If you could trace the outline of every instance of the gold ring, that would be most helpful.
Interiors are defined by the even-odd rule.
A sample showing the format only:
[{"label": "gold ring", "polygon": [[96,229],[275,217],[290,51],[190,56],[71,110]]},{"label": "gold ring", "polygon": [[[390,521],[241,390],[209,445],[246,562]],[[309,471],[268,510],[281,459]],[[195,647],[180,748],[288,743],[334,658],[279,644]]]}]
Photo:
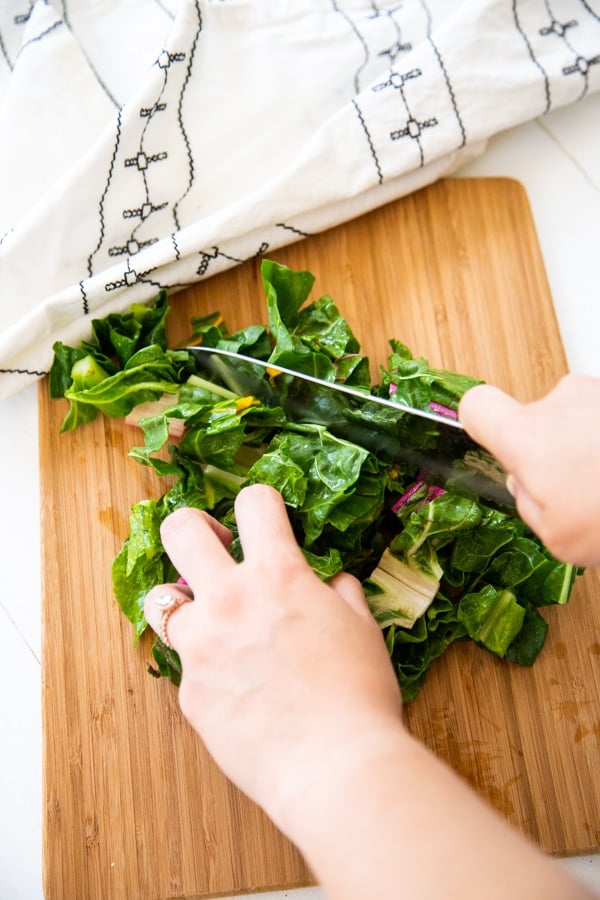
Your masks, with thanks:
[{"label": "gold ring", "polygon": [[168,638],[167,629],[169,619],[173,612],[181,606],[193,599],[192,597],[170,594],[162,594],[155,601],[156,606],[162,611],[161,621],[158,634],[160,639],[165,646],[170,649],[174,649],[171,644]]}]

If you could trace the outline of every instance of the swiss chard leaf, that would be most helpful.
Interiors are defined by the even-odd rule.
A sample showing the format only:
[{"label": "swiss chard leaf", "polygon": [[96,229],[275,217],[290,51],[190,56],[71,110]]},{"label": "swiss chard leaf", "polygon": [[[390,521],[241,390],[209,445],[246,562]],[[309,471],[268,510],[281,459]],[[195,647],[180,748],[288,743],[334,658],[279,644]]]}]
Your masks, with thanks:
[{"label": "swiss chard leaf", "polygon": [[216,311],[206,316],[198,317],[191,317],[192,333],[186,342],[189,345],[200,345],[212,347],[218,346],[221,340],[225,338],[226,334],[226,328],[221,313]]},{"label": "swiss chard leaf", "polygon": [[537,658],[545,642],[549,626],[536,609],[526,608],[522,628],[507,649],[506,659],[514,663],[525,666],[531,666]]},{"label": "swiss chard leaf", "polygon": [[472,499],[446,493],[422,505],[417,496],[402,509],[399,514],[404,523],[404,527],[391,541],[391,549],[394,554],[404,558],[407,563],[414,565],[437,578],[441,577],[442,569],[437,556],[439,550],[454,539],[459,532],[464,531],[471,532],[480,522],[484,514],[480,505]]},{"label": "swiss chard leaf", "polygon": [[72,370],[75,363],[88,355],[85,349],[81,348],[74,348],[59,342],[55,342],[53,346],[53,361],[50,369],[49,378],[49,386],[50,396],[53,398],[63,397],[65,393],[71,386],[73,381],[72,374]]},{"label": "swiss chard leaf", "polygon": [[162,291],[157,297],[154,304],[149,306],[134,303],[126,314],[110,314],[102,319],[93,319],[92,325],[96,340],[95,344],[85,344],[90,352],[97,353],[109,358],[116,357],[121,367],[125,366],[133,355],[142,348],[156,344],[164,350],[167,350],[166,324],[169,308],[166,292]]},{"label": "swiss chard leaf", "polygon": [[503,516],[502,520],[497,518],[491,522],[481,524],[475,530],[458,535],[454,544],[451,559],[451,566],[464,572],[473,573],[481,573],[485,572],[492,558],[497,554],[500,549],[510,543],[515,538],[515,521]]},{"label": "swiss chard leaf", "polygon": [[342,356],[334,362],[336,382],[345,384],[350,387],[362,388],[368,391],[371,386],[370,366],[368,358],[357,353]]},{"label": "swiss chard leaf", "polygon": [[480,591],[464,595],[459,602],[458,611],[458,619],[464,626],[470,637],[500,657],[505,656],[509,647],[516,638],[524,624],[525,608],[519,605],[514,594],[507,589],[499,590],[490,585],[486,585]]},{"label": "swiss chard leaf", "polygon": [[297,508],[301,507],[305,500],[308,483],[308,478],[301,467],[291,459],[283,455],[276,449],[264,453],[251,467],[246,475],[247,484],[260,483],[271,485],[279,491],[288,507]]},{"label": "swiss chard leaf", "polygon": [[[308,480],[305,498],[300,515],[305,535],[305,546],[309,547],[321,534],[326,524],[332,521],[336,508],[352,494],[360,477],[362,467],[369,453],[362,448],[334,437],[321,427],[316,427],[313,432],[313,445],[310,464],[306,470]],[[306,443],[304,439],[300,441],[302,452],[306,450]],[[293,446],[290,453],[291,459],[295,458],[295,449]]]},{"label": "swiss chard leaf", "polygon": [[489,574],[499,584],[506,587],[515,587],[531,577],[539,569],[545,566],[547,559],[538,542],[529,537],[518,537],[501,553],[490,563]]},{"label": "swiss chard leaf", "polygon": [[135,504],[131,511],[129,535],[113,563],[112,570],[113,589],[118,603],[122,611],[133,625],[136,642],[147,626],[144,614],[144,599],[149,590],[157,584],[176,580],[177,575],[162,545],[159,528],[163,517],[160,507],[156,502],[148,500]]},{"label": "swiss chard leaf", "polygon": [[157,635],[154,641],[152,649],[152,653],[156,664],[156,668],[148,665],[148,672],[155,677],[168,677],[173,684],[177,687],[180,685],[182,676],[182,667],[180,657],[172,648],[166,646]]},{"label": "swiss chard leaf", "polygon": [[329,296],[323,296],[310,304],[299,312],[297,322],[293,330],[293,334],[301,339],[309,347],[320,353],[325,353],[334,360],[343,357],[347,354],[356,354],[360,349],[359,343],[345,319],[341,316],[337,306]]},{"label": "swiss chard leaf", "polygon": [[302,552],[312,569],[322,580],[327,581],[337,574],[342,571],[344,567],[340,553],[334,548],[330,548],[327,553],[320,555],[314,553],[302,547]]},{"label": "swiss chard leaf", "polygon": [[[124,368],[111,377],[106,377],[93,386],[79,388],[76,380],[65,394],[74,406],[90,407],[111,417],[124,417],[136,406],[149,400],[154,400],[166,393],[176,393],[179,386],[174,365],[168,354],[155,344],[140,350],[130,358]],[[62,430],[68,430],[65,423]],[[75,427],[74,423],[68,427]]]},{"label": "swiss chard leaf", "polygon": [[427,626],[427,621],[423,616],[410,631],[392,625],[386,635],[386,643],[392,660],[405,702],[409,702],[417,697],[425,680],[427,673],[432,665],[454,641],[464,639],[466,632],[463,625],[455,620],[447,623],[443,629],[430,630]]},{"label": "swiss chard leaf", "polygon": [[458,408],[458,403],[465,390],[481,382],[469,376],[445,370],[432,368],[424,357],[415,358],[404,344],[396,340],[391,340],[392,352],[388,359],[388,368],[382,370],[382,379],[379,391],[380,396],[390,396],[395,402],[424,410],[429,408],[431,403],[436,403],[454,410]]},{"label": "swiss chard leaf", "polygon": [[268,330],[265,326],[254,325],[236,332],[220,340],[216,346],[223,349],[243,355],[263,359],[267,359],[271,351],[271,342]]},{"label": "swiss chard leaf", "polygon": [[309,296],[315,280],[314,275],[306,271],[294,271],[271,260],[263,260],[261,264],[261,274],[266,300],[269,328],[278,349],[293,349],[294,345],[290,335],[290,330],[295,328],[298,322],[300,309]]}]

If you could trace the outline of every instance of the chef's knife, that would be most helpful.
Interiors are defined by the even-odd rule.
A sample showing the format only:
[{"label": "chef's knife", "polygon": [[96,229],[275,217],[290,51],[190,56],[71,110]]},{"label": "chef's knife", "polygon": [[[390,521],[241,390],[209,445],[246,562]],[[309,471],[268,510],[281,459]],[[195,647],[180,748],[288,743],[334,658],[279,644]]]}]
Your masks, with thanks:
[{"label": "chef's knife", "polygon": [[361,446],[389,464],[400,464],[412,474],[436,485],[480,498],[504,509],[515,511],[514,499],[506,488],[506,473],[499,462],[486,450],[469,437],[460,422],[447,416],[406,406],[346,385],[327,381],[305,373],[223,349],[199,346],[184,348],[193,354],[200,368],[239,396],[254,396],[267,407],[281,406],[289,419],[297,423],[324,425],[331,433]]}]

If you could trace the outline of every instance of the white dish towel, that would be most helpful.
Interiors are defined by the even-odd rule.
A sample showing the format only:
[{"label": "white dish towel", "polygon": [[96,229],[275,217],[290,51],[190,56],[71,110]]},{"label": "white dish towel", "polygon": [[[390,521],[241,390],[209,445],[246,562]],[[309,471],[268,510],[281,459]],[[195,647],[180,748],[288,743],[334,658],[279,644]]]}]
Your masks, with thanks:
[{"label": "white dish towel", "polygon": [[0,398],[15,393],[49,368],[54,340],[72,343],[90,335],[91,320],[153,298],[162,287],[171,292],[246,259],[345,221],[446,175],[482,148],[491,135],[579,99],[600,88],[600,0],[252,0],[36,0],[0,0]]}]

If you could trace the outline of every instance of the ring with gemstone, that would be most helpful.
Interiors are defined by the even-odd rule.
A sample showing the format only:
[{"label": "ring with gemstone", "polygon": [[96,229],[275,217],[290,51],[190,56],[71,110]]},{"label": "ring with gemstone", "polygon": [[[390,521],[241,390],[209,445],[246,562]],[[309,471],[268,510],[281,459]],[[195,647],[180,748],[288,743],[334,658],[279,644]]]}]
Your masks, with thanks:
[{"label": "ring with gemstone", "polygon": [[193,598],[188,596],[165,593],[156,598],[155,603],[162,613],[160,625],[158,633],[160,639],[167,648],[173,649],[168,637],[167,630],[169,618],[176,609],[188,602],[191,602]]}]

